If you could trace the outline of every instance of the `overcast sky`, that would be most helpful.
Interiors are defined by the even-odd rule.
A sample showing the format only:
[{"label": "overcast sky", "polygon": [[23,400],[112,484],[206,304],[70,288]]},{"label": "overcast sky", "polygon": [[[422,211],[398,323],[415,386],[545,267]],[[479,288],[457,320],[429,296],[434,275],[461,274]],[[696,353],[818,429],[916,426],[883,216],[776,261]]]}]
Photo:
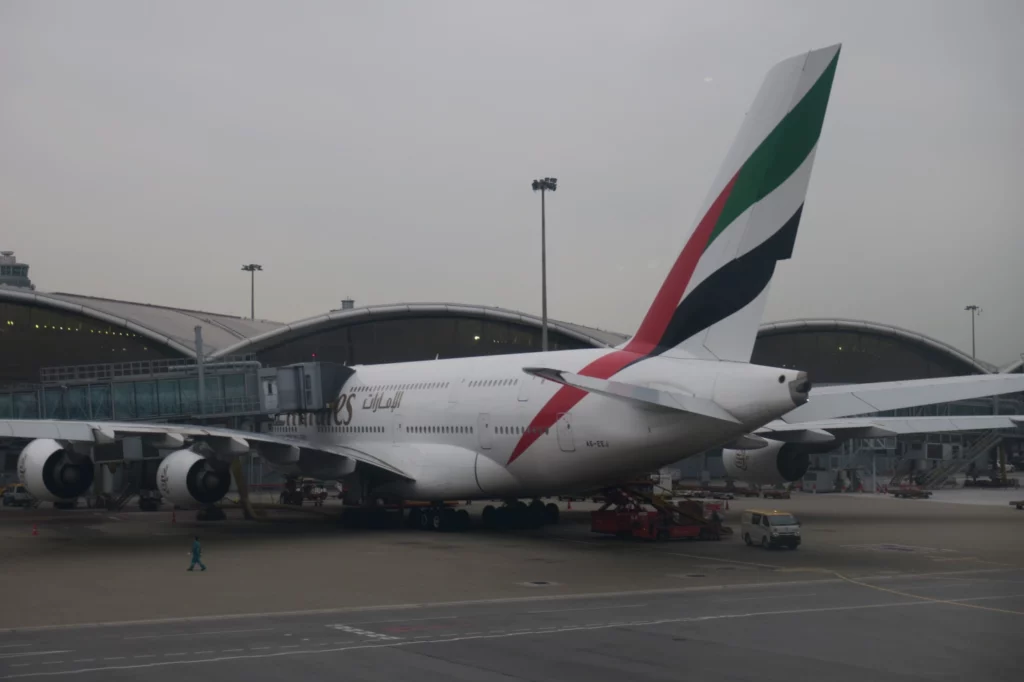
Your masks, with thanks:
[{"label": "overcast sky", "polygon": [[481,303],[540,313],[539,200],[529,189],[533,177],[558,176],[560,189],[549,199],[549,308],[551,317],[632,333],[693,225],[694,216],[767,69],[782,58],[837,42],[844,44],[794,256],[778,268],[765,319],[836,316],[891,323],[937,337],[970,352],[970,321],[965,304],[979,303],[978,356],[1003,365],[1024,354],[1024,39],[1024,2],[622,2],[568,1],[448,2],[188,2],[0,0],[0,248],[15,249],[40,290],[68,292],[241,314],[249,312],[249,279],[239,266],[257,261],[257,316],[286,322],[337,307],[345,295],[363,304],[427,300]]}]

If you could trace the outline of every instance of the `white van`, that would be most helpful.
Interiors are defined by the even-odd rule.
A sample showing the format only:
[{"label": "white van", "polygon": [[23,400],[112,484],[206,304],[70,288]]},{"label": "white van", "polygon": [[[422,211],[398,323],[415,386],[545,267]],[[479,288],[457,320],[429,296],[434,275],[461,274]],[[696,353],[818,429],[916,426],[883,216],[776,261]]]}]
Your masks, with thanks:
[{"label": "white van", "polygon": [[784,546],[794,549],[801,544],[800,523],[791,513],[775,510],[758,510],[754,509],[744,511],[742,517],[742,527],[741,531],[744,541],[748,546],[759,545],[765,548]]}]

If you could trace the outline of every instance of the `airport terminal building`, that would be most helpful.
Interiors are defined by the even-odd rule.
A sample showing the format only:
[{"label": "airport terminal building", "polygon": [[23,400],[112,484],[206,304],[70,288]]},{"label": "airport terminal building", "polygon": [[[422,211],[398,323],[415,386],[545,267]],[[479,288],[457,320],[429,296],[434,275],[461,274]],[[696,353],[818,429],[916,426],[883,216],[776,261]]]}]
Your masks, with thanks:
[{"label": "airport terminal building", "polygon": [[[145,419],[183,420],[194,416],[189,408],[199,394],[195,378],[170,378],[164,369],[194,364],[197,354],[197,327],[201,329],[202,356],[211,368],[204,380],[205,400],[218,402],[224,415],[246,412],[238,408],[255,389],[251,366],[276,367],[302,362],[328,362],[355,365],[540,351],[542,319],[530,314],[501,308],[455,303],[414,303],[358,307],[346,300],[339,309],[299,321],[286,323],[65,293],[43,293],[31,286],[26,267],[6,252],[5,272],[17,270],[19,279],[9,276],[0,286],[0,418]],[[933,338],[890,325],[848,319],[806,319],[767,323],[761,327],[753,355],[753,363],[804,369],[816,384],[853,383],[918,379],[1003,371],[1022,372],[1021,362],[1000,369]],[[628,339],[627,335],[549,319],[549,346],[553,350],[616,346]],[[919,408],[915,414],[992,414],[992,400]],[[1003,399],[1000,411],[1013,412],[1017,401]],[[152,381],[138,380],[147,372],[153,373]],[[715,469],[706,461],[691,466]],[[825,467],[839,460],[822,460]]]}]

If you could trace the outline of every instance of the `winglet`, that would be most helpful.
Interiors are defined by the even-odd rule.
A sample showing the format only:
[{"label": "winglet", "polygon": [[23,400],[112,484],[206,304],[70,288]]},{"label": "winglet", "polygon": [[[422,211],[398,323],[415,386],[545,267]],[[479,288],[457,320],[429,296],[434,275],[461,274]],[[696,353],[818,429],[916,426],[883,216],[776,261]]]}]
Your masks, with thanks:
[{"label": "winglet", "polygon": [[708,418],[735,424],[740,423],[738,419],[723,407],[713,401],[674,391],[668,391],[626,383],[585,376],[551,368],[535,367],[525,367],[522,371],[533,376],[591,393],[615,399],[637,402],[672,410],[686,412]]}]

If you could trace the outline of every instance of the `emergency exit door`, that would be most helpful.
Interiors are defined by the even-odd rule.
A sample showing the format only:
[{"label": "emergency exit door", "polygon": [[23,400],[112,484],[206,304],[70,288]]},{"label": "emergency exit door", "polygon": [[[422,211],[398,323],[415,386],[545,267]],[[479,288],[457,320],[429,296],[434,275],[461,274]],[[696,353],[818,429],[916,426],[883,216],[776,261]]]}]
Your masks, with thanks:
[{"label": "emergency exit door", "polygon": [[479,413],[476,430],[478,434],[479,442],[481,449],[490,449],[493,444],[492,427],[490,415],[486,413]]},{"label": "emergency exit door", "polygon": [[567,413],[558,414],[557,429],[557,440],[562,451],[570,452],[575,450],[572,430],[571,417],[571,413]]}]

